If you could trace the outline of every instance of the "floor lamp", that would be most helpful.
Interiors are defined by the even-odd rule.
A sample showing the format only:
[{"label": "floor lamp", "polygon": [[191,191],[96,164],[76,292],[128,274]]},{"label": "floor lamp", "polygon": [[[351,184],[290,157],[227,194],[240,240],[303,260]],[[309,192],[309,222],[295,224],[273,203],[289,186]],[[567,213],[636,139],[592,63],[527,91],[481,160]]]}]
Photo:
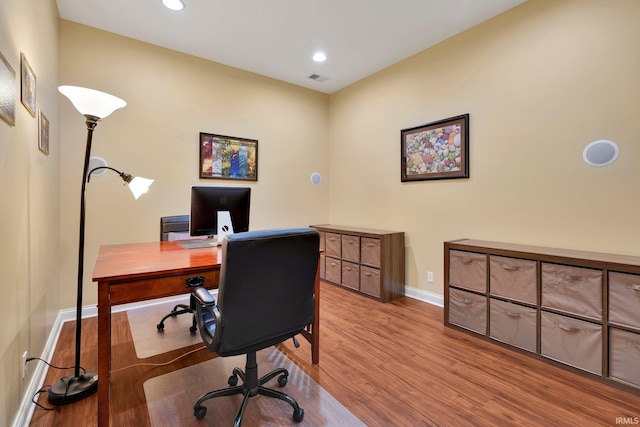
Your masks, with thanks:
[{"label": "floor lamp", "polygon": [[[81,368],[80,364],[81,342],[81,322],[83,283],[85,212],[85,188],[91,173],[99,167],[89,171],[89,166],[93,131],[99,121],[118,109],[126,106],[126,101],[106,93],[90,89],[73,86],[62,86],[58,88],[60,93],[67,97],[78,111],[86,117],[87,136],[81,193],[79,234],[78,263],[76,317],[75,359],[73,376],[66,376],[57,381],[48,391],[48,399],[50,403],[57,405],[72,403],[81,400],[97,391],[98,375],[96,371],[87,371]],[[136,185],[142,182],[138,179],[134,179],[131,175],[122,173],[112,168],[107,168],[118,172],[133,191],[131,184],[136,180]],[[143,193],[133,193],[136,199]],[[147,187],[154,181],[146,180]]]}]

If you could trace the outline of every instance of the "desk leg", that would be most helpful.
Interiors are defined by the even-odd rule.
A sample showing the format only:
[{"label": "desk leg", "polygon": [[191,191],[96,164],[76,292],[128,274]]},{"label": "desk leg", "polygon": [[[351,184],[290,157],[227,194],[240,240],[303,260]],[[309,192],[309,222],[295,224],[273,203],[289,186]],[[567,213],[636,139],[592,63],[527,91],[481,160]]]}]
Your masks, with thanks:
[{"label": "desk leg", "polygon": [[314,315],[314,319],[312,325],[312,334],[311,338],[312,338],[311,344],[312,348],[312,364],[319,364],[319,334],[320,312],[319,308],[320,304],[320,264],[318,264],[318,268],[316,273],[315,286],[315,298]]},{"label": "desk leg", "polygon": [[110,384],[111,350],[111,316],[109,283],[99,283],[98,286],[98,427],[109,427],[110,423]]}]

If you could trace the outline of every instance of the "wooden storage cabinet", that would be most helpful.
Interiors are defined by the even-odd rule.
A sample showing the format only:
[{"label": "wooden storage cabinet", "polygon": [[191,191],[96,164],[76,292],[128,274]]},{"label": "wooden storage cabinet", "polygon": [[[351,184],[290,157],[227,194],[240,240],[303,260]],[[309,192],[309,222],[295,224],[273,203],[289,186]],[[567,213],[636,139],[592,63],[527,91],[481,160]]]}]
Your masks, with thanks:
[{"label": "wooden storage cabinet", "polygon": [[405,270],[404,233],[391,231],[332,225],[316,225],[311,226],[319,230],[324,247],[324,265],[320,269],[321,278],[325,280],[364,294],[384,302],[390,301],[404,295]]},{"label": "wooden storage cabinet", "polygon": [[607,254],[464,239],[445,243],[445,325],[521,350],[533,357],[558,364],[585,376],[590,376],[640,396],[640,257]]}]

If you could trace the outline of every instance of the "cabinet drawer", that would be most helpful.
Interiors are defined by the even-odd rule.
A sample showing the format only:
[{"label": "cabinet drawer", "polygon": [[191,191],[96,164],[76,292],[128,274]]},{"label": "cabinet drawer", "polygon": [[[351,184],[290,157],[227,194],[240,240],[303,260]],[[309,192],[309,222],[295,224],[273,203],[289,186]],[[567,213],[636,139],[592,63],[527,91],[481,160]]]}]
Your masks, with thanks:
[{"label": "cabinet drawer", "polygon": [[380,264],[381,257],[381,244],[380,239],[363,237],[361,239],[361,263],[371,266],[380,268],[381,262]]},{"label": "cabinet drawer", "polygon": [[574,314],[587,316],[598,320],[602,319],[602,271],[598,270],[547,263],[542,263],[542,305],[545,307],[558,309]]},{"label": "cabinet drawer", "polygon": [[611,327],[609,337],[609,377],[617,379],[629,383],[640,388],[640,334],[629,332]]},{"label": "cabinet drawer", "polygon": [[599,375],[602,373],[602,326],[588,322],[544,311],[541,314],[541,354],[546,357]]},{"label": "cabinet drawer", "polygon": [[325,259],[325,279],[334,283],[341,284],[341,264],[340,260],[326,256]]},{"label": "cabinet drawer", "polygon": [[537,304],[536,269],[536,261],[527,260],[497,256],[490,256],[490,291],[491,295],[500,296],[522,302],[533,304]]},{"label": "cabinet drawer", "polygon": [[342,257],[341,256],[341,236],[340,234],[325,232],[325,247],[326,255],[338,258]]},{"label": "cabinet drawer", "polygon": [[490,299],[490,337],[497,340],[532,352],[536,352],[536,309],[494,299]]},{"label": "cabinet drawer", "polygon": [[[625,273],[609,272],[609,321],[629,326],[640,329],[640,275],[629,274]],[[640,372],[640,365],[638,368]]]},{"label": "cabinet drawer", "polygon": [[342,259],[343,259],[355,262],[360,262],[360,237],[356,236],[346,235],[341,236]]},{"label": "cabinet drawer", "polygon": [[342,285],[359,291],[360,274],[359,276],[359,265],[351,262],[342,261]]},{"label": "cabinet drawer", "polygon": [[450,287],[449,292],[449,322],[456,325],[484,335],[486,332],[486,318],[487,314],[486,305],[486,297],[456,289]]},{"label": "cabinet drawer", "polygon": [[360,291],[365,293],[376,297],[380,297],[381,283],[380,274],[380,270],[373,268],[365,266],[360,266]]},{"label": "cabinet drawer", "polygon": [[449,256],[449,284],[475,291],[486,292],[486,254],[481,254],[461,251],[451,250]]}]

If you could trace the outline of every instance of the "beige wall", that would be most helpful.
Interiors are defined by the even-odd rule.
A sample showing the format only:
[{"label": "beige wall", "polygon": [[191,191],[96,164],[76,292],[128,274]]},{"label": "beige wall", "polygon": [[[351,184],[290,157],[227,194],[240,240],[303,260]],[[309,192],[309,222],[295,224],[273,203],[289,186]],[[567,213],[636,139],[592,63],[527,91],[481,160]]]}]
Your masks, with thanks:
[{"label": "beige wall", "polygon": [[[3,243],[0,247],[0,299],[2,306],[0,337],[0,425],[8,425],[17,413],[20,402],[31,378],[33,367],[25,381],[21,379],[21,355],[26,350],[29,355],[40,355],[59,309],[59,202],[59,170],[60,148],[58,133],[58,98],[57,94],[58,68],[58,13],[54,0],[1,0],[0,5],[0,50],[16,73],[15,103],[15,127],[10,126],[0,119],[0,233]],[[42,110],[50,121],[50,152],[48,156],[38,150],[38,119],[31,116],[20,102],[20,52],[25,54],[37,78],[36,106],[38,111]]]},{"label": "beige wall", "polygon": [[[407,241],[407,285],[439,294],[443,292],[443,242],[450,239],[471,238],[636,255],[640,255],[638,215],[640,211],[638,121],[640,114],[640,55],[636,54],[640,40],[640,2],[633,0],[533,0],[330,96],[330,217],[332,222],[406,231]],[[470,179],[400,183],[400,129],[466,113],[470,114]],[[613,165],[599,169],[588,166],[582,161],[582,149],[591,141],[603,138],[614,140],[620,147],[620,157]],[[435,284],[427,283],[427,271],[435,271]]]},{"label": "beige wall", "polygon": [[[87,210],[85,280],[85,305],[97,303],[97,289],[90,279],[99,245],[106,244],[158,240],[160,216],[188,214],[191,185],[239,185],[252,187],[251,214],[251,229],[278,227],[303,226],[326,221],[328,217],[328,185],[312,186],[309,177],[314,170],[328,176],[328,95],[305,89],[67,21],[61,21],[60,82],[104,91],[123,98],[129,104],[98,124],[94,134],[92,155],[105,158],[110,166],[133,174],[156,179],[149,193],[135,201],[118,176],[112,173],[93,178],[87,187]],[[62,150],[61,193],[62,215],[62,307],[73,307],[75,295],[78,208],[86,132],[84,118],[63,98],[60,104]],[[258,182],[232,182],[221,180],[199,180],[198,175],[198,132],[204,132],[258,139]]]}]

